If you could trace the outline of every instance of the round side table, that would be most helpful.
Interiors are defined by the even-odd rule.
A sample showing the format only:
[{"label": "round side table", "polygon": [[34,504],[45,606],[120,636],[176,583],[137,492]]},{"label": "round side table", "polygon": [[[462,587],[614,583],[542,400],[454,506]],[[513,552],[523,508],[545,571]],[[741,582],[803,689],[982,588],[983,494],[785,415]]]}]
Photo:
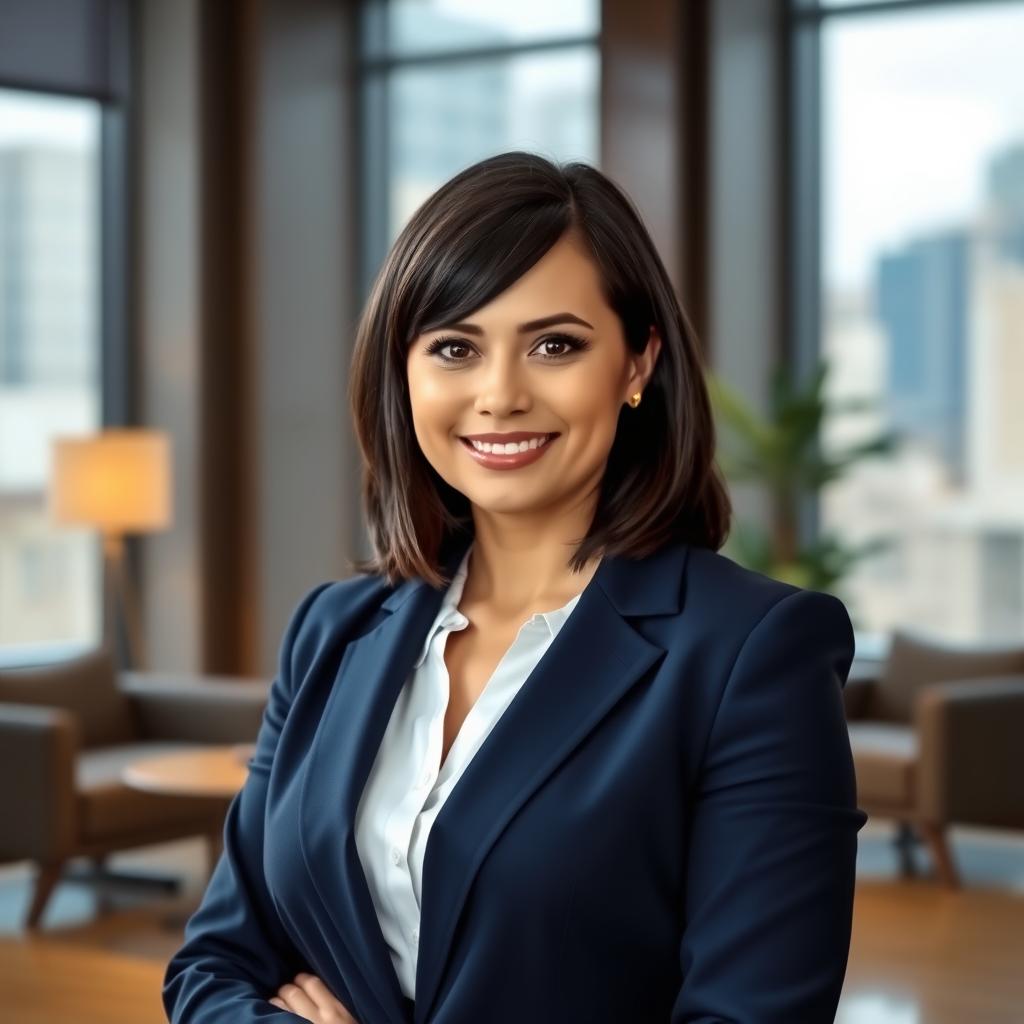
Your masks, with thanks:
[{"label": "round side table", "polygon": [[254,753],[255,746],[251,743],[195,749],[141,759],[127,766],[123,773],[123,782],[131,787],[150,792],[181,796],[233,797],[243,785],[248,774],[247,763]]},{"label": "round side table", "polygon": [[[247,763],[255,751],[255,744],[212,746],[144,758],[127,765],[122,771],[122,780],[127,786],[148,792],[177,796],[204,797],[221,800],[233,798],[243,786],[248,774]],[[222,853],[223,835],[219,832],[207,837],[209,873],[212,873]],[[181,928],[190,915],[172,915],[167,924]]]}]

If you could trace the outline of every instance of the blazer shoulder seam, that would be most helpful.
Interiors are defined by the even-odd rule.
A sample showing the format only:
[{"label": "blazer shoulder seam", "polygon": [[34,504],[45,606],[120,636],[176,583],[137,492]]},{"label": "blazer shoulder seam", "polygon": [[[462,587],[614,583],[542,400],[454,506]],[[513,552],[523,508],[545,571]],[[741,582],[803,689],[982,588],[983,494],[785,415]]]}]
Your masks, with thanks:
[{"label": "blazer shoulder seam", "polygon": [[702,766],[706,759],[708,747],[715,730],[720,712],[727,699],[729,688],[735,674],[736,668],[751,639],[773,612],[789,600],[807,592],[804,588],[795,588],[784,594],[768,606],[755,621],[735,652],[720,693],[719,698],[704,738],[703,747],[700,757],[697,763]]}]

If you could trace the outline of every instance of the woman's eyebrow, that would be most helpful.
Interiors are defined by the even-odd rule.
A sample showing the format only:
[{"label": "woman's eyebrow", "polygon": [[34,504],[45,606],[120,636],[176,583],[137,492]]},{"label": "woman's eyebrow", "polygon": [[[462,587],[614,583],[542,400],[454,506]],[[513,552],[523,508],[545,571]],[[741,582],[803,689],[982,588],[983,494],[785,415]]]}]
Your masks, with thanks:
[{"label": "woman's eyebrow", "polygon": [[[593,329],[592,325],[583,319],[569,312],[562,312],[523,323],[517,329],[517,333],[526,333],[559,323],[574,323]],[[466,333],[478,335],[483,335],[483,329],[477,325],[467,322],[460,322],[441,329],[460,330]]]}]

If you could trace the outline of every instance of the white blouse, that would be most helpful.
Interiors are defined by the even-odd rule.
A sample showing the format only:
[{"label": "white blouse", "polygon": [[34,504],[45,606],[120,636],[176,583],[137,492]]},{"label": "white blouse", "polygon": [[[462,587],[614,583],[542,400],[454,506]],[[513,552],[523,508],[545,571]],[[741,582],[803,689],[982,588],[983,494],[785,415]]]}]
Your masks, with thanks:
[{"label": "white blouse", "polygon": [[524,622],[464,720],[439,771],[445,713],[449,697],[449,677],[443,656],[448,633],[466,628],[470,622],[458,609],[468,567],[472,543],[450,584],[421,651],[395,705],[357,809],[355,827],[357,848],[385,940],[405,996],[414,999],[419,933],[423,860],[431,825],[472,758],[556,636],[580,598],[582,592],[554,611],[538,613]]}]

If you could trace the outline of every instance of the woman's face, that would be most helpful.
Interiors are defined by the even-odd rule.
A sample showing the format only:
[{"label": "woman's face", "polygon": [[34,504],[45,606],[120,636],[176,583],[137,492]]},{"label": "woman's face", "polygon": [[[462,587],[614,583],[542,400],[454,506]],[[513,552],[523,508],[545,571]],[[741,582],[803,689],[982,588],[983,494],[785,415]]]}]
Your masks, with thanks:
[{"label": "woman's face", "polygon": [[[618,317],[602,297],[597,268],[571,233],[567,233],[524,275],[498,297],[459,323],[425,332],[414,339],[408,353],[407,366],[414,430],[421,449],[438,474],[480,510],[498,513],[550,512],[556,507],[569,506],[598,488],[612,446],[620,411],[632,393],[644,390],[662,342],[653,330],[644,355],[636,356],[627,348]],[[508,468],[493,468],[476,458],[463,439],[468,435],[509,433],[556,434],[529,463]],[[428,351],[440,339],[445,339],[440,348]],[[544,319],[544,325],[523,326]]]}]

